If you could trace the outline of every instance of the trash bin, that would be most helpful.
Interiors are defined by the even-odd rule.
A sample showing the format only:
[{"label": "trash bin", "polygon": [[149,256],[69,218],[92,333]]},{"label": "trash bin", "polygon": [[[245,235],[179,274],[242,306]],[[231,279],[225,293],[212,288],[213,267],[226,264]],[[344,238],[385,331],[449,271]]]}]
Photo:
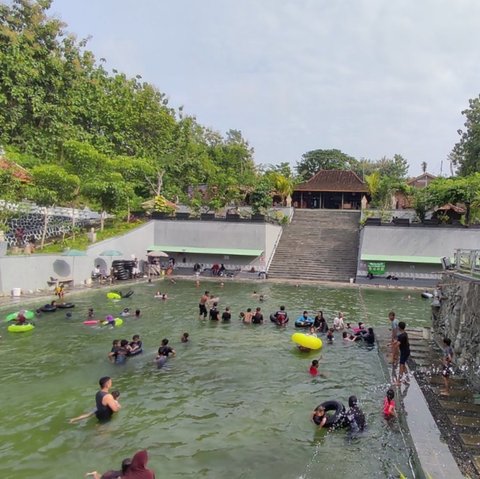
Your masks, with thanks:
[{"label": "trash bin", "polygon": [[21,295],[21,288],[13,288],[11,292],[11,295],[14,297],[20,297]]}]

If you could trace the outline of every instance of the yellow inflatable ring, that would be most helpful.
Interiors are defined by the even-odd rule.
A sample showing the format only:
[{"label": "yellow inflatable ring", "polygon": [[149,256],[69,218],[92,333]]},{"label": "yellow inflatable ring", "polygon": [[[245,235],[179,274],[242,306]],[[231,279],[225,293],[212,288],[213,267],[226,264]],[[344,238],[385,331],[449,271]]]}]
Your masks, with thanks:
[{"label": "yellow inflatable ring", "polygon": [[29,323],[21,325],[13,324],[11,325],[7,328],[9,332],[15,333],[26,332],[34,329],[34,325]]},{"label": "yellow inflatable ring", "polygon": [[316,336],[299,333],[294,333],[292,336],[292,341],[298,345],[312,350],[316,350],[321,349],[322,345],[322,340]]},{"label": "yellow inflatable ring", "polygon": [[106,295],[108,299],[121,299],[121,295],[117,293],[113,292],[110,292]]},{"label": "yellow inflatable ring", "polygon": [[119,318],[115,318],[115,327],[118,327],[123,325],[123,319]]}]

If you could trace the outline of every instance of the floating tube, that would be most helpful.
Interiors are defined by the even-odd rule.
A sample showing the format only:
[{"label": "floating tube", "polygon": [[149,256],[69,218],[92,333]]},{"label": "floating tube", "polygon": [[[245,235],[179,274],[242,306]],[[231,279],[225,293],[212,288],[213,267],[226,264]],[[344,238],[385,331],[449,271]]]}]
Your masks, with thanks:
[{"label": "floating tube", "polygon": [[[330,400],[322,403],[316,407],[323,406],[327,415],[327,420],[324,427],[340,427],[344,425],[345,419],[345,408],[342,403],[334,400]],[[318,425],[322,418],[313,418],[314,422]],[[333,411],[333,414],[328,414],[328,413]]]},{"label": "floating tube", "polygon": [[140,349],[135,350],[135,351],[128,354],[129,357],[132,357],[140,354],[143,353],[143,349],[140,348]]},{"label": "floating tube", "polygon": [[275,312],[270,315],[270,320],[274,323],[280,326],[284,326],[288,323],[289,319],[287,314],[285,312],[285,319],[281,323],[278,319]]},{"label": "floating tube", "polygon": [[[123,325],[123,319],[119,318],[115,318],[113,322],[113,323],[106,320],[104,320],[100,321],[100,325],[101,324],[104,326],[110,325],[114,325],[115,327],[119,327]],[[84,323],[85,325],[85,322]]]},{"label": "floating tube", "polygon": [[299,333],[294,333],[291,338],[293,342],[294,342],[298,345],[312,350],[316,350],[321,349],[322,345],[322,340],[316,336]]},{"label": "floating tube", "polygon": [[134,293],[135,292],[131,290],[129,291],[125,294],[122,294],[121,297],[123,298],[127,298],[131,297]]},{"label": "floating tube", "polygon": [[63,303],[57,304],[57,308],[63,309],[67,309],[74,308],[75,306],[75,304],[68,302],[70,303]]},{"label": "floating tube", "polygon": [[115,318],[115,327],[119,327],[123,325],[123,319],[119,318]]},{"label": "floating tube", "polygon": [[[10,321],[16,320],[20,311],[16,312],[14,312],[7,315],[5,321],[9,322]],[[23,312],[23,314],[26,319],[29,320],[33,319],[35,317],[35,313],[33,311],[27,310]]]},{"label": "floating tube", "polygon": [[26,323],[28,324],[19,325],[15,324],[9,325],[7,329],[8,329],[9,332],[16,333],[27,332],[34,329],[34,325],[30,323]]},{"label": "floating tube", "polygon": [[110,292],[106,295],[108,299],[120,299],[123,297],[118,293],[114,292]]},{"label": "floating tube", "polygon": [[433,298],[433,294],[429,292],[425,291],[426,292],[422,292],[421,295],[422,298],[429,299]]},{"label": "floating tube", "polygon": [[46,304],[39,309],[43,312],[55,312],[57,308],[57,306],[49,304]]},{"label": "floating tube", "polygon": [[97,320],[87,320],[82,323],[85,325],[94,325],[98,324],[99,321]]},{"label": "floating tube", "polygon": [[295,320],[295,327],[302,328],[309,328],[314,325],[314,321],[312,318],[308,317],[309,318],[304,318],[302,315]]}]

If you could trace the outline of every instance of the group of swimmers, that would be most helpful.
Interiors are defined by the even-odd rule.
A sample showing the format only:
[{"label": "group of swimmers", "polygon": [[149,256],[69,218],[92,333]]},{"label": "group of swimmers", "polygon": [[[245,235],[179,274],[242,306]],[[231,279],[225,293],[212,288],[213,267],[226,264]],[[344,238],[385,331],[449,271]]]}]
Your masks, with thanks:
[{"label": "group of swimmers", "polygon": [[130,342],[125,339],[114,339],[112,343],[112,348],[108,355],[108,359],[113,363],[118,364],[125,364],[127,357],[135,356],[143,352],[142,346],[142,342],[139,335],[135,334]]}]

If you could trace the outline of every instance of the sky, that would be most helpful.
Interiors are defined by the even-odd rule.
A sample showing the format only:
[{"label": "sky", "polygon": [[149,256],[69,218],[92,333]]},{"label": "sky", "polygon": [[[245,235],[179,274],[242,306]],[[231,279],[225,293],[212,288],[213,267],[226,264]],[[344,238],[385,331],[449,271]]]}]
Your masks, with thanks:
[{"label": "sky", "polygon": [[476,0],[110,0],[54,0],[50,13],[62,19],[79,39],[91,36],[88,47],[97,57],[107,59],[106,68],[119,70],[130,76],[140,75],[166,94],[172,107],[182,106],[202,124],[223,133],[230,129],[239,129],[255,151],[255,162],[261,164],[297,163],[307,150],[336,148],[354,157],[375,160],[398,153],[408,160],[412,177],[421,173],[421,163],[425,161],[429,172],[439,174],[449,175],[448,155],[459,138],[457,130],[463,127],[464,119],[461,113],[480,92],[480,50],[478,46],[478,20],[480,16],[480,2]]}]

